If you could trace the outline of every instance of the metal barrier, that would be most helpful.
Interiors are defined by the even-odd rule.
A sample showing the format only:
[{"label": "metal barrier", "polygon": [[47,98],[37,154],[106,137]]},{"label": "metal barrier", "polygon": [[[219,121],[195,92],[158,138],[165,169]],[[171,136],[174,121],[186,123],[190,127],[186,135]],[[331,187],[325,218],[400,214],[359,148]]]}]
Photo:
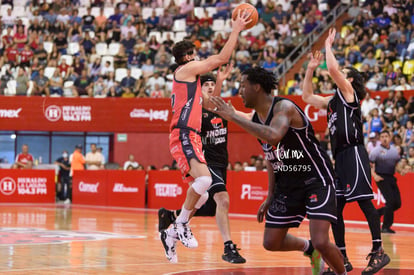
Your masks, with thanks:
[{"label": "metal barrier", "polygon": [[284,61],[275,68],[274,72],[279,79],[279,84],[284,87],[286,84],[286,74],[293,66],[297,61],[301,59],[303,55],[309,52],[315,41],[316,41],[335,23],[337,19],[341,16],[348,10],[350,5],[348,4],[341,3],[334,8],[328,15],[324,17],[323,21],[320,22],[317,27],[312,30],[290,53],[284,60]]}]

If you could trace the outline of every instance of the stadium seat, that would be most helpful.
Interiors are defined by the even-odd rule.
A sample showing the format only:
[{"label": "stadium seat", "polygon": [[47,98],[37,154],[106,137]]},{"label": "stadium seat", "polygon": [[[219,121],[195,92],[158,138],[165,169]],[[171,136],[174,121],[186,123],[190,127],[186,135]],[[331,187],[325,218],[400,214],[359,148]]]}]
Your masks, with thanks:
[{"label": "stadium seat", "polygon": [[80,6],[83,7],[90,7],[91,5],[91,1],[89,0],[80,0],[79,3],[80,1]]},{"label": "stadium seat", "polygon": [[107,55],[108,49],[108,47],[106,43],[98,43],[95,45],[96,53],[101,56]]},{"label": "stadium seat", "polygon": [[214,21],[213,19],[212,30],[215,31],[224,31],[225,25],[225,20],[221,19],[215,19]]},{"label": "stadium seat", "polygon": [[176,32],[182,32],[186,31],[186,20],[184,19],[176,19],[178,20],[174,20],[173,27],[173,29],[172,30]]},{"label": "stadium seat", "polygon": [[157,17],[158,16],[163,16],[164,12],[164,8],[160,7],[162,8],[157,8],[155,9]]},{"label": "stadium seat", "polygon": [[156,40],[160,43],[161,37],[161,32],[157,31],[151,31],[148,35],[148,36],[150,40],[152,36],[155,36]]},{"label": "stadium seat", "polygon": [[48,54],[52,53],[54,44],[52,43],[54,42],[50,42],[47,41],[43,42],[43,45],[45,50]]},{"label": "stadium seat", "polygon": [[114,66],[114,57],[109,55],[105,55],[107,56],[103,56],[101,59],[101,67],[102,65],[103,67],[108,60],[111,64],[112,69]]},{"label": "stadium seat", "polygon": [[402,68],[402,64],[403,65],[401,61],[400,60],[396,60],[392,62],[393,67],[394,71],[398,68]]},{"label": "stadium seat", "polygon": [[114,43],[110,43],[108,47],[107,54],[113,56],[117,55],[119,51],[121,45],[120,43],[112,42]]},{"label": "stadium seat", "polygon": [[215,7],[206,7],[206,9],[208,13],[209,17],[213,17],[213,14],[214,16],[217,12],[217,11]]},{"label": "stadium seat", "polygon": [[25,6],[27,2],[26,0],[14,0],[13,2],[15,7],[25,7]]},{"label": "stadium seat", "polygon": [[104,10],[104,14],[106,17],[107,18],[108,18],[112,15],[114,15],[115,11],[113,7],[105,7]]},{"label": "stadium seat", "polygon": [[74,82],[72,81],[65,81],[63,87],[63,94],[65,97],[69,97],[73,96],[72,87],[74,84]]},{"label": "stadium seat", "polygon": [[86,6],[82,6],[84,7],[79,7],[78,10],[78,16],[82,18],[84,16],[87,14],[87,10]]},{"label": "stadium seat", "polygon": [[142,75],[142,70],[139,68],[131,68],[131,76],[136,79],[139,79]]},{"label": "stadium seat", "polygon": [[352,66],[359,71],[360,71],[360,70],[362,67],[362,63],[357,63]]},{"label": "stadium seat", "polygon": [[195,7],[194,10],[195,16],[199,18],[203,18],[204,16],[204,12],[205,12],[204,8],[200,7]]},{"label": "stadium seat", "polygon": [[44,70],[44,75],[48,78],[50,79],[53,75],[56,69],[56,67],[46,67]]},{"label": "stadium seat", "polygon": [[29,81],[29,86],[27,91],[27,95],[30,96],[32,94],[34,86],[34,82],[33,81]]},{"label": "stadium seat", "polygon": [[116,68],[115,75],[115,81],[120,82],[121,82],[123,78],[127,76],[127,69],[123,68],[118,68],[117,70]]},{"label": "stadium seat", "polygon": [[170,34],[170,40],[171,38],[174,42],[175,40],[175,34],[174,32],[170,32],[164,31],[163,33],[162,31],[161,39],[157,42],[161,43],[163,42],[167,39],[167,35]]},{"label": "stadium seat", "polygon": [[62,54],[61,59],[66,59],[66,63],[69,65],[72,65],[73,63],[73,57],[70,55],[63,55]]},{"label": "stadium seat", "polygon": [[91,14],[96,17],[100,16],[100,7],[92,7],[91,10]]},{"label": "stadium seat", "polygon": [[24,6],[14,6],[13,10],[12,11],[12,15],[16,16],[17,17],[26,17],[27,15],[26,11],[25,10]]},{"label": "stadium seat", "polygon": [[70,55],[75,55],[80,52],[80,47],[79,43],[75,42],[72,42],[68,44],[67,54],[68,53]]},{"label": "stadium seat", "polygon": [[142,16],[143,20],[146,20],[147,19],[152,15],[153,9],[148,7],[144,7],[142,10]]},{"label": "stadium seat", "polygon": [[410,76],[414,74],[414,60],[409,60],[405,61],[403,68],[403,74],[406,75]]},{"label": "stadium seat", "polygon": [[7,4],[2,4],[4,5],[1,5],[0,11],[0,15],[3,16],[7,15],[7,11],[10,7],[11,10],[11,6]]},{"label": "stadium seat", "polygon": [[7,89],[5,89],[4,93],[6,94],[4,95],[8,95],[11,96],[16,95],[16,89],[17,85],[16,80],[9,80],[7,83]]},{"label": "stadium seat", "polygon": [[187,33],[185,32],[177,32],[175,33],[174,42],[176,43],[183,40],[187,35]]}]

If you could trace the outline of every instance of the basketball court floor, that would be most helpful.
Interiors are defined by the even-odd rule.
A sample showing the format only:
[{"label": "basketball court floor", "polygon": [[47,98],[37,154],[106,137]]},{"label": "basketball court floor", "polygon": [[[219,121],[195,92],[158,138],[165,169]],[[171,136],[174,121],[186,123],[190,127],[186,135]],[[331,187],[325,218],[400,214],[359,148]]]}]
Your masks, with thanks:
[{"label": "basketball court floor", "polygon": [[[258,224],[254,216],[231,216],[232,239],[241,249],[239,253],[247,259],[247,263],[240,265],[229,264],[221,259],[223,244],[214,219],[210,217],[195,217],[191,223],[193,231],[199,242],[198,249],[188,249],[179,244],[177,249],[179,264],[171,264],[166,260],[157,229],[158,218],[156,210],[138,210],[44,204],[0,204],[0,274],[218,274],[238,275],[247,274],[283,274],[294,275],[311,274],[309,260],[299,252],[268,252],[262,248],[263,224]],[[414,227],[394,226],[397,233],[393,235],[383,235],[384,246],[392,261],[386,269],[376,274],[401,275],[414,274]],[[360,274],[367,263],[365,258],[371,247],[368,227],[364,224],[348,224],[346,237],[350,260],[354,266],[354,270],[348,274]],[[294,235],[309,238],[308,223],[305,221],[300,228],[291,230]]]}]

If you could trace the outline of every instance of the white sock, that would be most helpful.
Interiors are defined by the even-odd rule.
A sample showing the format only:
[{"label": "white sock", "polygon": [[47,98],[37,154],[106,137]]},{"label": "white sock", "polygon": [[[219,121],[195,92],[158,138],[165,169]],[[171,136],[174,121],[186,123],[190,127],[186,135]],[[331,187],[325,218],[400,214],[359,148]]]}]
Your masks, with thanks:
[{"label": "white sock", "polygon": [[303,250],[305,252],[308,250],[309,246],[309,240],[305,240],[305,244]]},{"label": "white sock", "polygon": [[181,211],[175,222],[178,223],[184,223],[188,222],[190,214],[191,214],[192,210],[188,210],[183,207],[185,206],[183,206]]}]

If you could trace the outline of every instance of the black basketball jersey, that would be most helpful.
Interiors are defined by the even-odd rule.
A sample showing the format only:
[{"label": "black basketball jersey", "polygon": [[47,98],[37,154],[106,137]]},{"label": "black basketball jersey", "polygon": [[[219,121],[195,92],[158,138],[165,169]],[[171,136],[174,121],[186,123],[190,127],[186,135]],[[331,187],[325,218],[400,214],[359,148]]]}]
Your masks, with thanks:
[{"label": "black basketball jersey", "polygon": [[[334,175],[332,166],[329,158],[327,154],[321,147],[318,140],[315,138],[313,128],[311,124],[301,109],[295,104],[296,107],[303,119],[305,126],[298,128],[289,127],[288,131],[279,143],[275,146],[267,143],[259,139],[261,145],[266,159],[272,164],[276,179],[278,184],[297,182],[305,183],[316,179],[320,179],[324,185],[333,184],[334,180]],[[252,121],[264,125],[270,125],[273,115],[274,106],[281,100],[289,100],[281,97],[274,97],[272,105],[265,122],[261,120],[255,111]]]},{"label": "black basketball jersey", "polygon": [[348,147],[364,144],[363,134],[362,130],[363,126],[361,111],[359,101],[354,91],[355,102],[347,103],[341,92],[338,88],[329,102],[327,115],[329,132],[332,151],[334,156],[340,151]]},{"label": "black basketball jersey", "polygon": [[202,114],[202,119],[201,136],[203,147],[204,154],[207,164],[211,166],[227,167],[228,161],[227,140],[228,130],[227,126],[228,122],[220,117],[220,116],[205,109],[203,109]]}]

